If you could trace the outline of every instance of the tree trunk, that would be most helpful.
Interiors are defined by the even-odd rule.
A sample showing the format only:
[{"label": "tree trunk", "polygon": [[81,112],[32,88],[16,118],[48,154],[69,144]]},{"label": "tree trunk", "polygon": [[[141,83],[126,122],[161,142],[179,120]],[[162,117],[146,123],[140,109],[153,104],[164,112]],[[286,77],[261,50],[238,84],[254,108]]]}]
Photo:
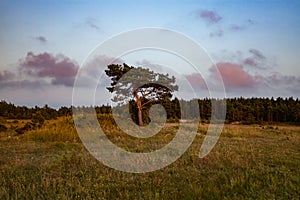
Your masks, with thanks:
[{"label": "tree trunk", "polygon": [[142,109],[139,109],[138,111],[138,115],[139,125],[141,126],[145,125],[143,123],[142,113]]},{"label": "tree trunk", "polygon": [[137,100],[138,113],[138,117],[139,125],[142,126],[144,125],[143,122],[142,109],[141,100]]}]

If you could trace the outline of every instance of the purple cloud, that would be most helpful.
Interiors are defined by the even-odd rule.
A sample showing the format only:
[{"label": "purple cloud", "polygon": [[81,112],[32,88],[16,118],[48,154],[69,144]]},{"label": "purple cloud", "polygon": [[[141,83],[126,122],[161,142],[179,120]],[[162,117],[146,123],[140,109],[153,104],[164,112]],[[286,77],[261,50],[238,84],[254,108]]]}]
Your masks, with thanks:
[{"label": "purple cloud", "polygon": [[9,71],[5,70],[6,71],[0,72],[0,82],[5,81],[7,81],[13,79],[15,76],[15,74]]},{"label": "purple cloud", "polygon": [[222,17],[218,15],[215,11],[205,10],[199,10],[201,11],[196,11],[196,13],[197,17],[198,17],[206,21],[207,23],[211,24],[215,24],[221,21],[222,19]]},{"label": "purple cloud", "polygon": [[247,21],[246,22],[251,25],[255,24],[253,23],[255,22],[251,19],[247,19]]},{"label": "purple cloud", "polygon": [[188,74],[184,75],[185,77],[189,82],[189,83],[197,89],[205,89],[207,88],[206,85],[205,81],[201,75],[200,73],[191,73],[193,74]]},{"label": "purple cloud", "polygon": [[238,64],[226,62],[220,62],[216,64],[216,68],[212,67],[211,69],[210,67],[211,77],[214,77],[217,72],[217,69],[220,73],[224,82],[225,87],[228,88],[250,88],[255,84],[255,80],[254,77],[244,70],[242,66]]},{"label": "purple cloud", "polygon": [[258,67],[258,65],[257,61],[253,58],[246,58],[243,63],[246,65],[256,67]]},{"label": "purple cloud", "polygon": [[273,74],[266,76],[256,75],[255,77],[260,86],[258,89],[259,89],[263,92],[265,96],[271,93],[273,97],[274,96],[291,96],[298,97],[299,99],[300,89],[300,77],[293,76],[283,75],[279,73],[273,73]]},{"label": "purple cloud", "polygon": [[219,37],[223,36],[223,31],[221,30],[217,30],[215,31],[210,33],[209,36],[212,37]]},{"label": "purple cloud", "polygon": [[[103,76],[104,70],[106,70],[108,65],[113,63],[116,64],[121,64],[125,62],[122,59],[111,57],[104,55],[96,55],[86,60],[86,61],[82,66],[80,72],[80,78],[76,80],[76,86],[79,87],[90,87],[98,84],[102,85],[106,83],[108,83],[108,84],[104,86],[106,87],[110,84],[110,80],[108,76]],[[99,77],[101,77],[101,81],[105,82],[104,83],[100,82],[99,84]]]},{"label": "purple cloud", "polygon": [[96,19],[92,18],[88,18],[87,20],[86,18],[85,24],[89,26],[91,28],[96,30],[100,30],[100,28],[96,23]]},{"label": "purple cloud", "polygon": [[241,31],[245,29],[245,27],[239,25],[233,24],[231,25],[230,25],[229,29],[233,31]]},{"label": "purple cloud", "polygon": [[2,89],[3,88],[25,89],[36,89],[40,88],[41,89],[42,87],[47,85],[47,82],[42,80],[8,80],[10,81],[1,82],[0,81]]},{"label": "purple cloud", "polygon": [[294,76],[289,76],[274,72],[269,75],[264,75],[255,73],[253,74],[245,70],[242,65],[237,63],[231,62],[220,62],[216,64],[216,67],[212,66],[210,69],[210,74],[207,80],[211,82],[218,78],[218,72],[219,72],[223,80],[226,91],[229,96],[243,96],[247,97],[252,96],[260,96],[264,97],[279,96],[290,96],[299,97],[300,89],[300,77]]},{"label": "purple cloud", "polygon": [[23,72],[31,76],[41,78],[51,78],[51,83],[57,85],[73,86],[74,80],[78,70],[78,65],[73,61],[72,61],[64,55],[60,55],[54,56],[51,54],[45,52],[45,53],[35,55],[34,53],[28,52],[26,57],[19,62],[21,72]]},{"label": "purple cloud", "polygon": [[259,59],[266,59],[266,58],[259,50],[255,49],[249,49],[249,52],[255,57]]},{"label": "purple cloud", "polygon": [[46,43],[47,41],[47,39],[43,36],[36,36],[38,37],[34,37],[34,39],[42,43]]},{"label": "purple cloud", "polygon": [[249,52],[252,56],[245,59],[244,58],[243,64],[248,66],[255,67],[261,69],[266,69],[265,64],[266,66],[266,58],[263,54],[263,53],[256,49],[249,49]]}]

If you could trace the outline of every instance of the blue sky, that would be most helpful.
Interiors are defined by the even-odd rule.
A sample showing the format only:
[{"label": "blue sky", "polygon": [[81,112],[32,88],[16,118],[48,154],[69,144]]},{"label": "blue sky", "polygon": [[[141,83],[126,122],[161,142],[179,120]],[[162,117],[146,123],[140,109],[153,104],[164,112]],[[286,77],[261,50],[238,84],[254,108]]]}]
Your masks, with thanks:
[{"label": "blue sky", "polygon": [[[72,79],[76,74],[76,70],[93,49],[100,43],[117,34],[139,28],[148,27],[160,27],[177,31],[188,36],[205,48],[216,64],[224,80],[227,96],[243,96],[247,97],[256,96],[266,96],[270,97],[289,96],[299,97],[300,91],[300,69],[298,65],[300,52],[300,2],[295,0],[288,1],[280,0],[261,0],[245,1],[241,0],[179,1],[87,1],[80,0],[70,1],[61,0],[27,1],[15,1],[1,0],[0,8],[0,99],[27,105],[42,105],[46,103],[54,106],[71,104],[72,88]],[[186,77],[192,77],[192,72],[187,71]]]}]

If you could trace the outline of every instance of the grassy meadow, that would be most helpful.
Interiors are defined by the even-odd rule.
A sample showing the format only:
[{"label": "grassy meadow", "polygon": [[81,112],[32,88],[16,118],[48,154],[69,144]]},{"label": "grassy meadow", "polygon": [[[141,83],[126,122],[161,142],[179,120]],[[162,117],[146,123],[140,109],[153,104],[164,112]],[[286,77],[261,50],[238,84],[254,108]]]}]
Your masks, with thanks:
[{"label": "grassy meadow", "polygon": [[[15,120],[1,119],[1,123],[9,129],[0,132],[0,199],[300,199],[300,126],[279,124],[259,125],[225,125],[221,136],[216,146],[206,157],[200,159],[198,155],[208,124],[199,125],[197,137],[186,153],[174,163],[162,169],[148,173],[134,174],[117,171],[107,167],[95,159],[85,148],[78,137],[71,117],[61,117],[55,120],[46,120],[43,126],[36,129],[27,131],[21,135],[17,135],[13,129],[25,125],[26,120]],[[178,127],[174,124],[167,124],[159,134],[147,141],[135,139],[129,137],[113,125],[101,119],[100,124],[106,131],[107,136],[116,144],[130,151],[139,152],[153,150],[160,148],[172,139]]]}]

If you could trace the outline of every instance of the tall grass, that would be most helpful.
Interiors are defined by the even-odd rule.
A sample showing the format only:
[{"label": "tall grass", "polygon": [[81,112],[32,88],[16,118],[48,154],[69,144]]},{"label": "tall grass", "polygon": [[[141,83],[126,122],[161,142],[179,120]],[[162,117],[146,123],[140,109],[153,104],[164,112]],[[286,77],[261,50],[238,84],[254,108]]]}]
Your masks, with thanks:
[{"label": "tall grass", "polygon": [[[40,129],[30,131],[21,136],[8,137],[1,133],[0,158],[0,199],[299,199],[300,171],[300,127],[294,126],[266,126],[226,125],[222,134],[216,146],[203,160],[198,157],[199,149],[203,140],[207,124],[199,127],[199,133],[191,146],[183,156],[172,164],[162,169],[149,173],[134,174],[116,171],[107,167],[91,156],[80,142],[71,118],[61,118],[57,120],[49,121]],[[153,138],[150,142],[140,146],[140,141],[126,136],[115,127],[110,125],[104,121],[102,125],[106,128],[108,137],[120,146],[136,152],[151,150],[150,144],[154,144],[154,149],[159,148],[174,136],[164,136],[171,132],[176,133],[176,126],[169,125],[157,136]]]},{"label": "tall grass", "polygon": [[56,120],[49,120],[40,128],[28,131],[26,134],[22,135],[22,138],[26,140],[30,140],[44,142],[51,142],[55,141],[68,142],[79,142],[80,140],[76,131],[72,117],[62,117]]}]

